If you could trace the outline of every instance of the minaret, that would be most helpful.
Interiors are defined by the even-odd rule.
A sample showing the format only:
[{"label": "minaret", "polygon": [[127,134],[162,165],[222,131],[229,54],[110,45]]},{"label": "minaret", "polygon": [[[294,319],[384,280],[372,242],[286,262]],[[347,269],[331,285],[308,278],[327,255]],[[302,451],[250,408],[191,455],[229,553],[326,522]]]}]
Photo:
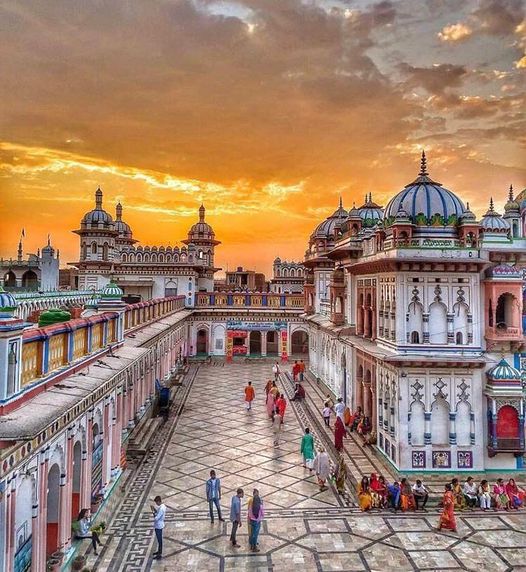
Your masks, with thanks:
[{"label": "minaret", "polygon": [[18,262],[22,262],[23,256],[22,239],[20,239],[18,246],[17,258]]}]

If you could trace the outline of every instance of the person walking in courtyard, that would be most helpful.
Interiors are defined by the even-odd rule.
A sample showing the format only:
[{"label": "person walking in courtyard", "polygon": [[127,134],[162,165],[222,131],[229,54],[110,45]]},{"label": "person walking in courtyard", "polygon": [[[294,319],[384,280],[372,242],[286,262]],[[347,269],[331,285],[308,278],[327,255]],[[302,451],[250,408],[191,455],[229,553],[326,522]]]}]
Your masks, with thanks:
[{"label": "person walking in courtyard", "polygon": [[210,470],[210,477],[206,483],[206,492],[207,500],[209,504],[209,511],[211,523],[214,523],[214,517],[213,506],[215,505],[217,510],[218,516],[219,521],[223,521],[220,504],[221,494],[221,486],[220,479],[216,477],[216,474],[214,470]]},{"label": "person walking in courtyard", "polygon": [[334,407],[334,411],[336,416],[340,418],[343,423],[343,418],[345,409],[345,405],[342,398],[340,397],[339,397],[335,406]]},{"label": "person walking in courtyard", "polygon": [[267,395],[266,405],[268,417],[271,419],[274,419],[275,403],[276,395],[279,394],[275,381],[274,383],[273,381],[271,387]]},{"label": "person walking in courtyard", "polygon": [[283,393],[282,392],[276,402],[276,407],[281,418],[281,423],[285,422],[284,421],[284,419],[285,411],[287,406],[287,402]]},{"label": "person walking in courtyard", "polygon": [[313,465],[313,469],[315,472],[320,490],[321,492],[327,488],[325,485],[330,473],[330,463],[328,455],[325,451],[323,447],[319,447],[319,451],[314,460]]},{"label": "person walking in courtyard", "polygon": [[305,364],[303,360],[300,360],[299,365],[299,378],[300,382],[303,382],[305,373]]},{"label": "person walking in courtyard", "polygon": [[338,464],[336,468],[335,478],[337,490],[340,495],[343,495],[345,492],[345,485],[347,474],[347,469],[344,458],[343,454],[339,454]]},{"label": "person walking in courtyard", "polygon": [[271,388],[272,388],[273,382],[271,379],[269,379],[266,384],[265,387],[265,393],[267,397],[268,395],[268,394]]},{"label": "person walking in courtyard", "polygon": [[237,488],[236,495],[232,497],[231,502],[230,516],[230,520],[232,524],[232,529],[230,537],[230,541],[233,547],[237,548],[241,546],[237,542],[236,535],[237,531],[241,526],[241,500],[244,496],[244,492],[242,488]]},{"label": "person walking in courtyard", "polygon": [[274,447],[278,447],[280,443],[280,436],[282,425],[282,419],[280,415],[277,406],[274,413],[273,423],[273,427],[274,441],[273,440]]},{"label": "person walking in courtyard", "polygon": [[244,391],[245,397],[245,401],[247,404],[247,410],[250,411],[251,409],[251,404],[255,397],[255,391],[252,385],[251,381],[249,381],[247,386],[245,387]]},{"label": "person walking in courtyard", "polygon": [[293,365],[292,369],[293,381],[296,382],[298,378],[299,372],[299,365],[297,360],[296,360]]},{"label": "person walking in courtyard", "polygon": [[314,440],[313,436],[310,432],[310,428],[306,428],[301,442],[300,451],[303,457],[303,467],[308,468],[311,472],[313,468],[313,461],[315,456],[314,449]]},{"label": "person walking in courtyard", "polygon": [[154,519],[154,529],[158,545],[158,550],[153,554],[154,559],[162,559],[163,541],[163,531],[165,524],[166,506],[162,502],[161,496],[157,495],[154,500],[154,504],[151,507]]},{"label": "person walking in courtyard", "polygon": [[258,552],[261,550],[257,547],[258,543],[258,538],[262,521],[264,517],[264,511],[263,502],[259,494],[258,489],[254,489],[252,498],[248,501],[247,513],[249,528],[249,540],[250,550],[254,552]]},{"label": "person walking in courtyard", "polygon": [[330,427],[330,418],[332,411],[332,410],[326,403],[322,411],[322,415],[324,420],[324,422],[327,427]]},{"label": "person walking in courtyard", "polygon": [[453,492],[453,488],[451,483],[447,483],[445,486],[445,491],[442,502],[443,508],[440,518],[439,523],[438,530],[445,529],[457,532],[456,521],[454,511],[455,502]]},{"label": "person walking in courtyard", "polygon": [[338,415],[335,420],[334,433],[334,437],[335,447],[338,452],[343,451],[343,439],[346,433],[346,431],[342,420]]},{"label": "person walking in courtyard", "polygon": [[273,365],[272,369],[274,376],[275,381],[278,381],[280,372],[280,367],[278,362],[277,362]]}]

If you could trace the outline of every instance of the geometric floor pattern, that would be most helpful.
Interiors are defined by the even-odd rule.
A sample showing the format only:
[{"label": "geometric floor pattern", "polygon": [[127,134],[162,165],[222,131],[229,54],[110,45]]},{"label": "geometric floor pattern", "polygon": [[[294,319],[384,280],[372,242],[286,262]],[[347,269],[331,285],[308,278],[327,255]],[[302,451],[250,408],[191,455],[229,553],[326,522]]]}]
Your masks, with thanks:
[{"label": "geometric floor pattern", "polygon": [[[521,513],[464,513],[458,516],[458,534],[440,533],[435,530],[438,518],[438,511],[405,515],[386,513],[363,514],[347,506],[333,488],[320,493],[313,477],[301,465],[299,444],[303,430],[292,404],[288,405],[280,447],[274,448],[271,426],[266,414],[263,388],[271,367],[270,363],[254,362],[229,365],[201,366],[186,399],[182,413],[151,467],[151,479],[145,483],[141,494],[124,502],[123,507],[135,504],[136,514],[132,523],[117,511],[115,521],[125,523],[109,531],[102,554],[96,560],[92,555],[87,565],[98,571],[259,571],[264,572],[454,570],[493,571],[526,570],[526,516]],[[212,467],[221,479],[223,515],[228,520],[230,499],[239,486],[245,490],[245,502],[254,487],[258,487],[267,511],[259,539],[260,553],[248,553],[245,521],[237,537],[242,548],[234,549],[229,545],[230,522],[210,524],[205,496],[205,483]],[[154,562],[150,557],[155,549],[149,506],[158,493],[168,508],[164,536],[164,559]],[[250,412],[244,409],[243,388],[251,380],[256,390],[256,399]]]}]

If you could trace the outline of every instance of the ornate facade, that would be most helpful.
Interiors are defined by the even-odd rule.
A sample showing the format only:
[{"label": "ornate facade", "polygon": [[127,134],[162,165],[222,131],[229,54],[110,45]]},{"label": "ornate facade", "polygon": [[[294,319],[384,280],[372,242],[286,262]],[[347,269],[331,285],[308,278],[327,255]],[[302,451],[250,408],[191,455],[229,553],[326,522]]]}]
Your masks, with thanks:
[{"label": "ornate facade", "polygon": [[303,292],[304,276],[304,268],[302,263],[298,262],[282,260],[278,257],[273,261],[273,276],[270,282],[270,291],[277,293],[299,293]]},{"label": "ornate facade", "polygon": [[346,211],[341,203],[336,211],[313,231],[304,262],[306,268],[305,301],[310,343],[310,370],[355,409],[360,406],[372,420],[379,450],[395,467],[404,470],[461,470],[493,468],[516,469],[523,468],[524,440],[524,394],[520,380],[524,341],[523,322],[524,268],[526,264],[526,192],[514,199],[511,189],[503,216],[496,212],[493,203],[480,222],[460,198],[429,176],[424,153],[419,176],[391,199],[384,210],[367,195],[363,206]]}]

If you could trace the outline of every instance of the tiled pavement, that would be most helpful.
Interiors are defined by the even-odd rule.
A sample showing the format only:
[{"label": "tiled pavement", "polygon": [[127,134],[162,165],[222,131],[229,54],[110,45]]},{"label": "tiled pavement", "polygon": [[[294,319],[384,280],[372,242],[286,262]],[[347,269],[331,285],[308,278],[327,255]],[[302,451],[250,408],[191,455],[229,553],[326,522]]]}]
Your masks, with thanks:
[{"label": "tiled pavement", "polygon": [[[201,366],[191,388],[181,416],[174,427],[169,423],[160,433],[147,462],[114,518],[102,553],[97,560],[91,555],[88,565],[98,571],[266,571],[339,571],[470,570],[485,571],[526,570],[526,513],[493,513],[488,516],[477,513],[464,513],[458,517],[459,534],[438,533],[434,530],[438,517],[437,511],[402,516],[383,513],[365,515],[346,505],[333,489],[320,493],[312,477],[301,466],[299,445],[302,429],[291,403],[287,410],[281,447],[273,448],[270,422],[266,417],[263,385],[272,363],[256,362],[225,365]],[[229,523],[209,522],[203,485],[212,467],[222,479],[224,516],[228,516],[228,504],[238,485],[249,495],[255,486],[260,490],[267,512],[260,537],[261,552],[255,555],[248,552],[245,522],[239,535],[242,548],[232,549],[228,543]],[[151,555],[155,549],[148,506],[156,494],[161,494],[168,508],[165,536],[165,555],[163,561],[152,561]],[[257,395],[251,413],[244,410],[243,389],[249,379],[254,383]],[[186,398],[183,387],[179,400]]]}]

